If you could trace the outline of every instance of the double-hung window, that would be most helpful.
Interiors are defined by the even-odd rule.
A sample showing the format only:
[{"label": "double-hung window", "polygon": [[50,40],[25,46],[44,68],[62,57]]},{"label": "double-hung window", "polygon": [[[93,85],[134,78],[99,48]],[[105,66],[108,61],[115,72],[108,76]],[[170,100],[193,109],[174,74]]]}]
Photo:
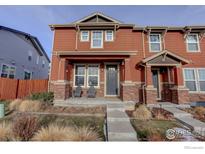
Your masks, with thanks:
[{"label": "double-hung window", "polygon": [[186,40],[187,44],[187,48],[189,52],[199,52],[200,51],[199,46],[199,39],[198,34],[190,34],[188,35],[187,36]]},{"label": "double-hung window", "polygon": [[192,68],[194,69],[186,69],[188,68],[184,69],[184,79],[186,87],[191,91],[195,92],[199,91],[197,92],[201,92],[205,91],[205,69],[199,69],[201,68],[196,69]]},{"label": "double-hung window", "polygon": [[86,42],[89,41],[89,31],[81,31],[81,40],[82,42]]},{"label": "double-hung window", "polygon": [[149,37],[149,43],[150,51],[153,52],[157,52],[161,51],[161,34],[150,34]]},{"label": "double-hung window", "polygon": [[113,30],[108,30],[106,31],[105,32],[105,41],[110,42],[108,41],[113,41]]},{"label": "double-hung window", "polygon": [[31,72],[27,70],[24,70],[24,80],[30,80],[31,78]]},{"label": "double-hung window", "polygon": [[85,84],[85,75],[86,77],[85,65],[81,64],[77,64],[79,65],[75,65],[75,86],[83,86],[84,88]]},{"label": "double-hung window", "polygon": [[90,86],[97,86],[95,87],[99,86],[99,69],[98,65],[88,65],[87,72],[87,85]]},{"label": "double-hung window", "polygon": [[99,65],[97,64],[76,64],[75,66],[74,85],[75,86],[89,87],[92,86],[99,87]]},{"label": "double-hung window", "polygon": [[4,64],[2,66],[1,77],[8,78],[14,78],[15,77],[15,73],[16,69],[15,67]]},{"label": "double-hung window", "polygon": [[103,31],[92,31],[91,47],[92,48],[103,48]]}]

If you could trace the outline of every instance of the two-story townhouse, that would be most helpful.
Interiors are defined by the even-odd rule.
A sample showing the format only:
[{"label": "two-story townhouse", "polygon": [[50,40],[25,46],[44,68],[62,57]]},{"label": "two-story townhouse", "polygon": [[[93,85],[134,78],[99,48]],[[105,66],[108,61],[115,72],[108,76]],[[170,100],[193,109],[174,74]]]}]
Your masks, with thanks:
[{"label": "two-story townhouse", "polygon": [[205,30],[205,26],[168,27],[158,27],[154,26],[146,27],[139,27],[132,24],[127,24],[100,13],[94,13],[71,24],[54,24],[49,27],[54,31],[54,35],[51,70],[50,86],[50,90],[54,92],[55,99],[67,99],[72,96],[72,91],[78,86],[83,87],[83,97],[85,97],[87,89],[92,85],[97,89],[97,97],[118,97],[125,101],[153,103],[160,101],[167,101],[175,103],[187,103],[191,101],[198,101],[205,100],[205,41],[204,36]]},{"label": "two-story townhouse", "polygon": [[10,28],[2,26],[0,26],[0,77],[8,78],[23,79],[48,79],[49,64],[50,62],[49,58],[46,53],[37,37],[31,35],[27,33]]}]

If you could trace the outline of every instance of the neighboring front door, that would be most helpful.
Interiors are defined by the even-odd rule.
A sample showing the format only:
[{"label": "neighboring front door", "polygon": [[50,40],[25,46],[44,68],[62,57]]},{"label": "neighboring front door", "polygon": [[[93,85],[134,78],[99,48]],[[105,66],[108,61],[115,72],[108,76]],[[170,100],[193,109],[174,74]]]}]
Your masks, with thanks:
[{"label": "neighboring front door", "polygon": [[105,80],[106,84],[106,95],[109,96],[117,96],[118,94],[119,89],[117,88],[119,88],[118,83],[118,65],[111,64],[107,64],[106,67],[106,82]]},{"label": "neighboring front door", "polygon": [[156,69],[152,70],[152,77],[154,89],[155,87],[157,90],[157,99],[160,100],[161,98],[160,82],[160,70],[159,69]]}]

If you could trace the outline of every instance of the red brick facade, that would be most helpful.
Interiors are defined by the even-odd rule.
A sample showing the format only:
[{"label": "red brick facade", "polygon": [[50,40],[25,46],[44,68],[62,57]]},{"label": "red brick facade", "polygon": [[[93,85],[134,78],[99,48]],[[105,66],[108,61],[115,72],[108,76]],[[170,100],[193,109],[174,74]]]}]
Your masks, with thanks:
[{"label": "red brick facade", "polygon": [[[118,67],[118,94],[115,95],[125,101],[143,102],[150,103],[155,103],[159,101],[167,101],[175,103],[186,103],[205,100],[205,94],[199,91],[192,93],[185,86],[183,74],[183,68],[205,68],[205,40],[201,34],[205,29],[205,27],[169,27],[136,27],[135,25],[123,24],[117,21],[111,19],[102,14],[93,14],[85,19],[70,25],[49,25],[54,32],[54,38],[52,56],[51,74],[50,81],[50,90],[54,92],[56,99],[67,99],[72,96],[72,92],[75,88],[75,79],[75,64],[99,64],[99,85],[97,88],[97,97],[110,97],[106,95],[107,88],[106,69],[107,64],[116,64]],[[200,52],[190,52],[187,50],[186,35],[191,33],[196,33],[200,36],[199,41]],[[157,52],[151,52],[149,45],[149,35],[153,33],[161,34],[161,51]],[[97,29],[103,32],[103,48],[91,48],[92,35],[92,31]],[[105,39],[106,30],[113,30],[113,41],[107,42]],[[154,87],[153,74],[153,70],[158,70],[158,80],[159,86],[158,88]],[[81,41],[81,31],[88,31],[89,39],[88,41]],[[100,20],[107,21],[101,23],[96,21],[96,23],[90,22],[88,20],[94,20],[96,15]],[[86,97],[87,93],[88,87],[84,87],[82,97]],[[162,62],[166,57],[170,58],[170,63]],[[162,56],[162,61],[159,61],[158,57]],[[158,90],[160,94],[160,98],[158,95]],[[88,78],[86,74],[86,79]]]}]

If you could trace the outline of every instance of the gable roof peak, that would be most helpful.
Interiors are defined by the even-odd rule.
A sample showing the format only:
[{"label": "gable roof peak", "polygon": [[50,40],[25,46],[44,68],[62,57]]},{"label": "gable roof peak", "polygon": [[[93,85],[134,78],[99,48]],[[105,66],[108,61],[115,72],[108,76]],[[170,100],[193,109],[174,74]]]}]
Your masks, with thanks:
[{"label": "gable roof peak", "polygon": [[75,23],[73,24],[81,23],[90,19],[94,18],[96,15],[96,17],[100,17],[105,19],[109,21],[109,22],[121,24],[122,22],[118,20],[106,15],[101,12],[95,12],[91,14],[87,16],[86,16],[83,18],[72,23]]}]

